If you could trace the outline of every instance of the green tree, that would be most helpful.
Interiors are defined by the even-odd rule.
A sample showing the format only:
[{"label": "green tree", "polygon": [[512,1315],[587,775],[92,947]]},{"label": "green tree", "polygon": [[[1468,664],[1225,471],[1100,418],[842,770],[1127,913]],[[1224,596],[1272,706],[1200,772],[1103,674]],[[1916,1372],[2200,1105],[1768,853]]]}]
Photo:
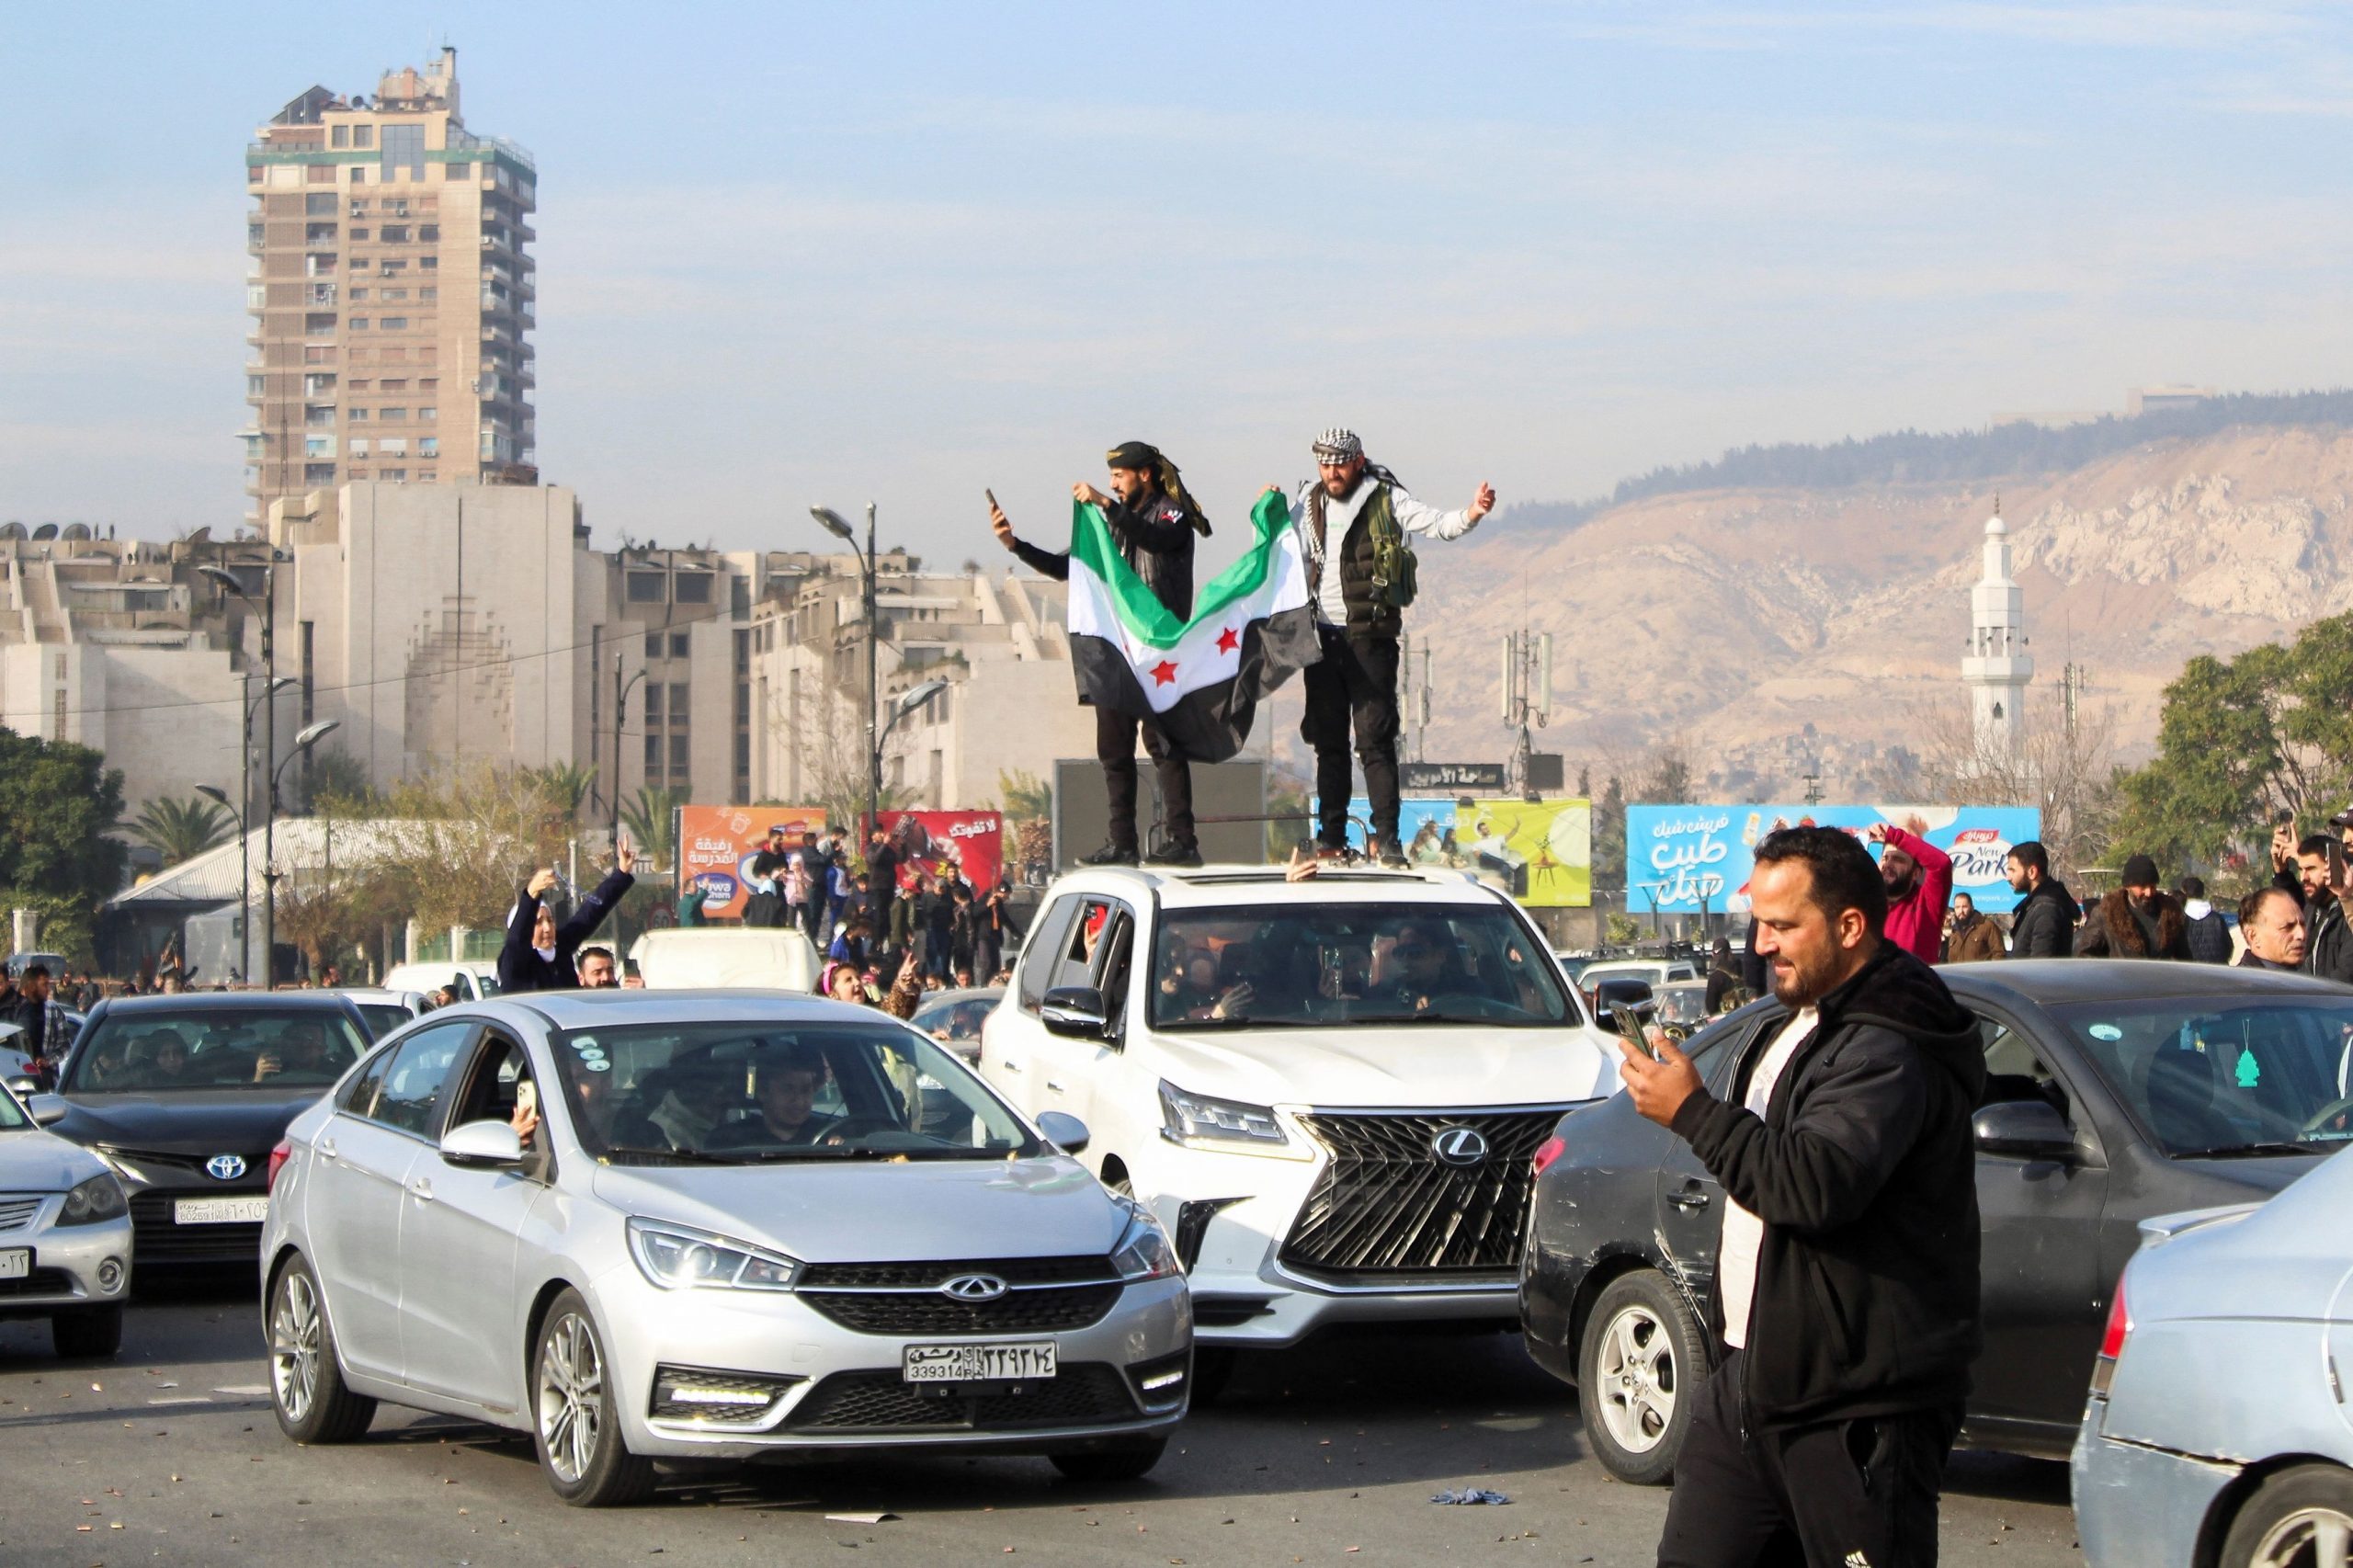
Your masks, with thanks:
[{"label": "green tree", "polygon": [[559,814],[567,824],[577,819],[593,790],[597,772],[596,767],[564,762],[540,768],[521,769],[525,780],[546,796],[551,812]]},{"label": "green tree", "polygon": [[646,862],[646,869],[675,867],[676,838],[676,808],[689,801],[690,790],[643,786],[621,804],[622,824],[634,839],[638,855]]},{"label": "green tree", "polygon": [[296,769],[303,781],[303,809],[314,814],[330,810],[366,811],[380,803],[364,766],[347,750],[339,745],[315,748],[306,765]]},{"label": "green tree", "polygon": [[1627,883],[1626,796],[1620,780],[1614,773],[1606,779],[1600,798],[1594,804],[1591,829],[1592,855],[1592,883],[1597,905],[1608,899],[1623,902]]},{"label": "green tree", "polygon": [[133,839],[155,850],[165,869],[174,867],[234,837],[234,816],[220,805],[198,795],[183,800],[165,796],[150,800],[125,829]]},{"label": "green tree", "polygon": [[2353,786],[2353,613],[2310,623],[2289,644],[2259,644],[2227,661],[2203,654],[2191,660],[2164,692],[2156,754],[2145,767],[2117,778],[2118,812],[2111,840],[2119,853],[2145,852],[2171,865],[2227,865],[2245,854],[2260,853],[2272,822],[2286,814],[2306,832],[2342,806]]},{"label": "green tree", "polygon": [[1051,790],[1038,775],[1017,770],[1000,770],[998,779],[1002,812],[1011,822],[1050,818],[1051,813]]},{"label": "green tree", "polygon": [[100,752],[68,742],[51,742],[0,729],[0,904],[49,909],[53,935],[61,922],[79,925],[82,956],[87,956],[87,926],[100,903],[120,889],[128,849],[115,835],[123,808],[121,771],[106,768]]}]

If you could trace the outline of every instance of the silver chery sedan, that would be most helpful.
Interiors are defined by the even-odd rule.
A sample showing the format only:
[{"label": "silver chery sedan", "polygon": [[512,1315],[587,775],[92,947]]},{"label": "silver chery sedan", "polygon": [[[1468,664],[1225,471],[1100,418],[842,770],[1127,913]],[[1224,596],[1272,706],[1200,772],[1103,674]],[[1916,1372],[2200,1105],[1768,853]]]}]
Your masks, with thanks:
[{"label": "silver chery sedan", "polygon": [[873,1011],[781,993],[612,991],[523,994],[443,1009],[391,1036],[291,1126],[275,1158],[263,1256],[264,1313],[277,1417],[298,1443],[347,1441],[365,1431],[379,1400],[531,1431],[550,1485],[566,1501],[589,1506],[639,1501],[651,1491],[656,1457],[747,1459],[786,1450],[949,1448],[1043,1454],[1074,1479],[1131,1479],[1155,1463],[1188,1401],[1190,1305],[1173,1247],[1148,1211],[1108,1191],[1072,1156],[1086,1129],[1066,1116],[1029,1127],[954,1058],[918,1032]]},{"label": "silver chery sedan", "polygon": [[118,1176],[98,1155],[45,1130],[36,1120],[56,1121],[64,1112],[54,1101],[39,1119],[6,1088],[0,1088],[0,1318],[47,1317],[58,1354],[72,1358],[113,1356],[119,1349],[132,1258],[132,1230],[127,1196]]}]

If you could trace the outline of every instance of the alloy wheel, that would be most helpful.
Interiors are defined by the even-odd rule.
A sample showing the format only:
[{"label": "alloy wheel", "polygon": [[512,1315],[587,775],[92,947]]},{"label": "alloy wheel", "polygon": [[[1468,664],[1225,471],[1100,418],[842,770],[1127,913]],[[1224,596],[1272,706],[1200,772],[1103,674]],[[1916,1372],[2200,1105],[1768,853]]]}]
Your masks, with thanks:
[{"label": "alloy wheel", "polygon": [[316,1397],[321,1364],[323,1322],[313,1281],[303,1270],[294,1267],[282,1277],[271,1322],[271,1371],[274,1395],[287,1420],[299,1425],[308,1417]]},{"label": "alloy wheel", "polygon": [[1647,1453],[1664,1438],[1675,1415],[1677,1384],[1671,1337],[1665,1325],[1647,1307],[1630,1303],[1612,1318],[1602,1337],[1597,1359],[1594,1395],[1611,1438],[1629,1454]]},{"label": "alloy wheel", "polygon": [[592,1327],[582,1314],[568,1312],[557,1321],[543,1341],[538,1374],[538,1420],[547,1460],[555,1477],[567,1486],[579,1484],[594,1463],[604,1429],[605,1396],[601,1359]]},{"label": "alloy wheel", "polygon": [[2274,1524],[2258,1543],[2250,1560],[2250,1568],[2344,1568],[2353,1558],[2353,1517],[2329,1507],[2308,1507],[2295,1511]]}]

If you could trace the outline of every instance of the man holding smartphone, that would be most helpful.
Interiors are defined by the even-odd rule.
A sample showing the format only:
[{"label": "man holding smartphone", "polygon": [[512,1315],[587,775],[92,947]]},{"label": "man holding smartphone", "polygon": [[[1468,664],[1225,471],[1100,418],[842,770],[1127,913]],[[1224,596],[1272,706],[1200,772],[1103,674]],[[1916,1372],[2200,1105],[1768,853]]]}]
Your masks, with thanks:
[{"label": "man holding smartphone", "polygon": [[[2325,834],[2313,834],[2296,839],[2291,826],[2284,823],[2275,830],[2271,846],[2275,873],[2273,884],[2295,898],[2302,908],[2305,937],[2302,967],[2307,973],[2353,984],[2353,929],[2349,929],[2342,901],[2347,890],[2346,848],[2339,839]],[[2353,808],[2331,821],[2353,821]]]}]

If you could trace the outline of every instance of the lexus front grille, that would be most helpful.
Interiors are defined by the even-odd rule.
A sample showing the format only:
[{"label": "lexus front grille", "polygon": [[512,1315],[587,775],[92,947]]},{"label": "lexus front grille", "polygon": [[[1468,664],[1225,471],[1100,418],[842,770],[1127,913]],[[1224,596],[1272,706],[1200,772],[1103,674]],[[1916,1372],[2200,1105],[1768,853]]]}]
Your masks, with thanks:
[{"label": "lexus front grille", "polygon": [[1419,1282],[1434,1275],[1507,1277],[1517,1270],[1532,1182],[1530,1158],[1567,1108],[1551,1107],[1503,1111],[1382,1113],[1312,1111],[1299,1120],[1330,1153],[1278,1256],[1286,1267],[1302,1273],[1358,1284],[1394,1275]]}]

